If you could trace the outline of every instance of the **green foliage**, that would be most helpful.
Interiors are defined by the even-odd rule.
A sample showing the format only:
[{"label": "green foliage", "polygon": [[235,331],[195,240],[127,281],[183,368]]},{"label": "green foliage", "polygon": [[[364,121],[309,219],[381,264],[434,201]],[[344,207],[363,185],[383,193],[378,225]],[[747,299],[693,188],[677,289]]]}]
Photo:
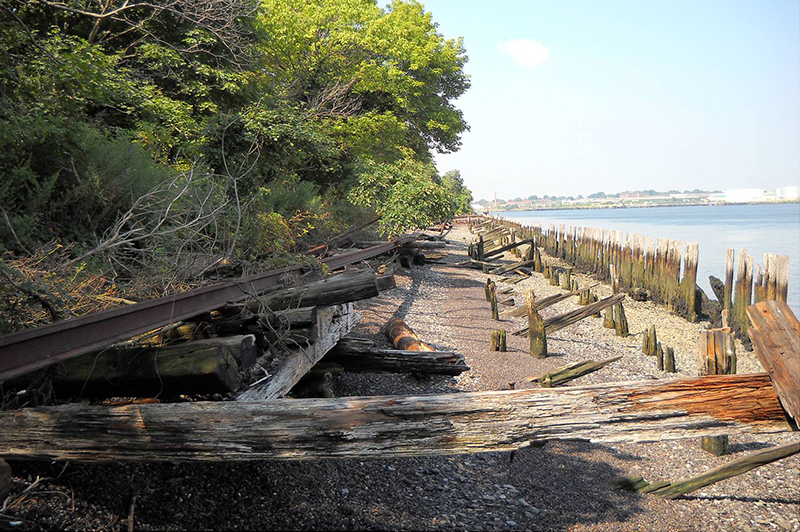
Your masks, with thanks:
[{"label": "green foliage", "polygon": [[394,163],[377,163],[366,160],[359,175],[359,183],[350,192],[350,200],[357,204],[371,207],[382,217],[379,223],[383,234],[396,235],[409,228],[425,226],[449,217],[453,214],[453,207],[446,189],[440,184],[434,167],[429,163],[425,163],[410,158]]},{"label": "green foliage", "polygon": [[471,206],[473,199],[471,191],[465,187],[459,171],[457,170],[452,170],[442,175],[442,184],[445,188],[451,201],[453,214],[464,214],[472,212]]}]

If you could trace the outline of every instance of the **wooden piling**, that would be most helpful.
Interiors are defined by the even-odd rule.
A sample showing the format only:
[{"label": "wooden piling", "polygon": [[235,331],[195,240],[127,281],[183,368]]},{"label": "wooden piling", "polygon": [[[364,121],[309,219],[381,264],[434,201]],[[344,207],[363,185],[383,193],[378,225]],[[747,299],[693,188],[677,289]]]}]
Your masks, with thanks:
[{"label": "wooden piling", "polygon": [[506,343],[506,339],[507,335],[505,329],[493,330],[491,336],[491,343],[490,350],[495,351],[506,352],[507,348]]},{"label": "wooden piling", "polygon": [[699,252],[697,243],[689,242],[686,246],[684,262],[684,272],[678,290],[678,300],[675,306],[679,314],[689,321],[693,323],[697,321],[697,315],[695,310],[697,266],[698,266],[698,256]]},{"label": "wooden piling", "polygon": [[615,328],[617,336],[624,337],[629,336],[628,324],[622,303],[621,302],[614,305],[614,316]]},{"label": "wooden piling", "polygon": [[[701,331],[698,341],[698,347],[699,355],[704,364],[701,370],[701,375],[719,375],[735,373],[736,357],[733,336],[728,328]],[[717,456],[731,453],[730,452],[728,435],[701,437],[701,448]]]},{"label": "wooden piling", "polygon": [[655,325],[653,325],[643,333],[643,341],[642,350],[645,355],[650,356],[657,356],[658,343],[657,338],[656,329]]},{"label": "wooden piling", "polygon": [[492,316],[492,319],[499,321],[499,315],[497,298],[496,291],[496,286],[494,282],[492,282],[489,287],[490,293],[490,300]]},{"label": "wooden piling", "polygon": [[674,349],[671,347],[665,347],[663,356],[664,360],[664,371],[671,373],[676,373],[676,368],[674,354]]},{"label": "wooden piling", "polygon": [[610,329],[615,329],[615,323],[613,315],[613,307],[605,309],[604,313],[604,317],[603,326]]},{"label": "wooden piling", "polygon": [[724,286],[724,296],[722,301],[720,301],[723,310],[732,310],[733,306],[733,300],[732,296],[733,290],[733,282],[735,259],[735,249],[728,249],[726,255],[725,279]]},{"label": "wooden piling", "polygon": [[547,345],[545,327],[544,321],[535,308],[534,290],[529,289],[525,291],[525,300],[528,318],[528,324],[530,347],[530,355],[536,358],[546,358],[547,354]]},{"label": "wooden piling", "polygon": [[746,312],[747,307],[751,304],[752,292],[753,261],[752,257],[748,254],[746,249],[742,249],[739,254],[739,258],[733,298],[733,307],[731,317],[732,327],[737,334],[746,339],[749,322]]}]

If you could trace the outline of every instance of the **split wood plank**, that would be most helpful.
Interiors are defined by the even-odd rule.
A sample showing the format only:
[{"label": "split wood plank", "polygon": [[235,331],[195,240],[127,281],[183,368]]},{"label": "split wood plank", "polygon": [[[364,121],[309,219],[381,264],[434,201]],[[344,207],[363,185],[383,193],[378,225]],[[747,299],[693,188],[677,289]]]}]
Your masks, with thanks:
[{"label": "split wood plank", "polygon": [[101,462],[112,461],[185,461],[294,460],[329,458],[386,458],[514,450],[534,442],[553,440],[572,440],[596,442],[648,442],[738,432],[776,433],[791,430],[767,374],[757,374],[600,384],[578,387],[427,395],[278,400],[247,403],[211,402],[109,406],[74,404],[0,412],[0,458]]},{"label": "split wood plank", "polygon": [[747,308],[747,314],[752,324],[748,332],[759,360],[764,368],[769,372],[773,384],[785,409],[795,422],[800,426],[800,322],[785,302],[777,300],[771,300],[758,303]]},{"label": "split wood plank", "polygon": [[273,399],[285,396],[298,381],[318,362],[330,351],[339,340],[350,332],[360,317],[354,310],[351,303],[317,309],[318,322],[314,328],[316,337],[310,345],[301,346],[285,355],[273,357],[271,353],[260,358],[259,362],[270,374],[236,397],[236,401],[245,402]]}]

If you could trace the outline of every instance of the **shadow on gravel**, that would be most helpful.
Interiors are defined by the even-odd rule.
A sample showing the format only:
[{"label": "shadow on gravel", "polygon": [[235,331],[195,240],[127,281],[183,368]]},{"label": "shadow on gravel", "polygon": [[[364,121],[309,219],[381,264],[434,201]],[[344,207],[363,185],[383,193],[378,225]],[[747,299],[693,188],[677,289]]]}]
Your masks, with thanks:
[{"label": "shadow on gravel", "polygon": [[800,497],[792,499],[773,498],[765,497],[729,496],[704,496],[684,495],[676,500],[704,500],[727,501],[752,502],[772,503],[781,504],[800,505]]},{"label": "shadow on gravel", "polygon": [[[59,479],[44,484],[40,493],[35,492],[14,516],[25,520],[24,528],[124,529],[133,495],[137,497],[134,513],[135,529],[352,530],[565,530],[577,524],[621,523],[641,510],[640,496],[606,489],[603,483],[624,472],[603,461],[605,447],[576,443],[558,443],[511,453],[500,452],[444,457],[366,460],[192,464],[71,465]],[[39,463],[20,463],[13,466],[15,476],[50,476],[61,468]]]}]

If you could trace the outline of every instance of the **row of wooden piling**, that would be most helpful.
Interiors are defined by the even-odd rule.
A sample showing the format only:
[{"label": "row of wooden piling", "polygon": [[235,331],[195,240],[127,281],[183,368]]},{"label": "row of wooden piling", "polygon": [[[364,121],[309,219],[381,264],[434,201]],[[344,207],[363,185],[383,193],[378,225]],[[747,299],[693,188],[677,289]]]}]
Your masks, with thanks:
[{"label": "row of wooden piling", "polygon": [[[527,226],[513,221],[489,218],[478,225],[500,224],[480,236],[470,251],[474,259],[483,260],[487,253],[511,242],[530,239],[531,245],[523,249],[525,256],[533,260],[533,270],[544,273],[549,279],[554,268],[560,274],[550,283],[561,284],[560,273],[566,271],[567,280],[572,270],[557,267],[542,260],[539,248],[570,265],[574,270],[591,274],[601,280],[610,282],[615,293],[625,291],[635,300],[649,299],[667,306],[674,312],[694,323],[702,311],[697,278],[699,251],[697,243],[659,238],[655,242],[649,237],[613,230],[550,224],[548,230],[538,226]],[[765,254],[763,265],[754,266],[753,257],[743,248],[739,254],[738,267],[734,278],[735,249],[727,251],[725,279],[723,293],[717,295],[721,310],[730,310],[732,331],[747,343],[747,320],[746,309],[750,304],[772,299],[786,302],[788,293],[789,259],[786,255]]]}]

